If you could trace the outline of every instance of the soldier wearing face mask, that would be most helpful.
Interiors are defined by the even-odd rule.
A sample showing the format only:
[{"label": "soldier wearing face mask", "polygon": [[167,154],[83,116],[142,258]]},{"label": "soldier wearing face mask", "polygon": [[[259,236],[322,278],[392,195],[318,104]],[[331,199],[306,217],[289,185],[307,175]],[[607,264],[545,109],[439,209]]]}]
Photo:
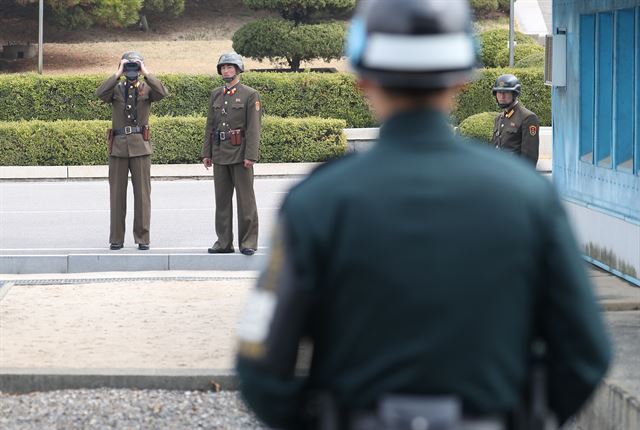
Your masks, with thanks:
[{"label": "soldier wearing face mask", "polygon": [[[140,250],[148,250],[150,241],[150,194],[151,190],[150,171],[152,147],[150,139],[149,119],[151,103],[160,100],[169,94],[161,82],[150,73],[145,66],[143,58],[139,53],[131,51],[123,54],[117,71],[106,80],[96,91],[96,96],[103,101],[112,105],[112,127],[108,131],[109,175],[110,197],[110,250],[120,250],[124,243],[128,175],[130,171],[134,194],[134,222],[133,226],[134,240]],[[142,74],[145,79],[139,79]]]}]

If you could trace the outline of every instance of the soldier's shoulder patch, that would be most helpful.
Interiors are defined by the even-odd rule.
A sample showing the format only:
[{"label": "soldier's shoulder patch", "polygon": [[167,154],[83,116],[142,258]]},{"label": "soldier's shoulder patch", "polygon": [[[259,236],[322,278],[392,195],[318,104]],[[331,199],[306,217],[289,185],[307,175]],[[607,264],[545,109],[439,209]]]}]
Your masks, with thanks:
[{"label": "soldier's shoulder patch", "polygon": [[259,100],[255,102],[255,107],[256,111],[260,111],[261,107],[261,104]]},{"label": "soldier's shoulder patch", "polygon": [[535,136],[537,133],[537,127],[536,125],[533,125],[529,126],[529,132],[531,136]]}]

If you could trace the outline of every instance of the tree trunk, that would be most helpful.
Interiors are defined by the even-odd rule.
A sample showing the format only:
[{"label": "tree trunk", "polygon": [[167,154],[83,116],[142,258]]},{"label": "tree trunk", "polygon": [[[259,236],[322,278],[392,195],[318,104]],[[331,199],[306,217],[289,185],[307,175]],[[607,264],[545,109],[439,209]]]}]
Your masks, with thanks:
[{"label": "tree trunk", "polygon": [[289,67],[290,65],[291,70],[295,72],[299,72],[300,70],[301,59],[298,57],[293,57],[295,58],[288,59]]}]

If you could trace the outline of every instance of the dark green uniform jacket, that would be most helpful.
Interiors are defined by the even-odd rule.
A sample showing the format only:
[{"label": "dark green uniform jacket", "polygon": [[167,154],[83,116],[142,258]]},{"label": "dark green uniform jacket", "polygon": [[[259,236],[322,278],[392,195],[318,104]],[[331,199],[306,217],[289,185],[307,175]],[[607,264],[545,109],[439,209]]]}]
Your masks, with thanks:
[{"label": "dark green uniform jacket", "polygon": [[509,110],[501,113],[496,119],[493,132],[493,144],[497,149],[515,154],[524,158],[536,165],[539,157],[539,122],[537,117],[534,113],[527,109],[519,101]]},{"label": "dark green uniform jacket", "polygon": [[[371,151],[328,164],[295,187],[285,199],[269,262],[249,303],[239,329],[240,344],[237,368],[244,397],[260,418],[273,427],[296,428],[308,395],[318,389],[332,392],[343,407],[353,411],[371,408],[383,393],[408,393],[453,394],[460,397],[467,412],[483,414],[505,413],[514,409],[527,382],[530,345],[535,332],[547,342],[549,357],[549,395],[551,408],[563,420],[575,412],[600,381],[610,362],[610,345],[563,207],[550,182],[521,161],[480,145],[457,142],[443,114],[424,110],[397,115],[382,126],[379,142]],[[292,377],[300,343],[306,335],[314,345],[310,375],[302,380]]]},{"label": "dark green uniform jacket", "polygon": [[[252,88],[238,83],[231,92],[223,93],[224,87],[215,88],[212,92],[210,98],[204,141],[200,158],[211,158],[213,163],[224,165],[242,163],[244,159],[258,161],[258,150],[260,141],[261,121],[262,112],[259,93]],[[241,145],[233,145],[228,132],[235,129],[242,129],[242,136]],[[224,139],[220,139],[220,132],[224,133]]]},{"label": "dark green uniform jacket", "polygon": [[[117,129],[134,125],[130,119],[126,118],[125,111],[125,97],[124,84],[112,74],[96,91],[96,96],[107,103],[112,104],[112,128]],[[149,125],[149,119],[151,102],[159,101],[168,95],[168,91],[158,79],[149,73],[140,83],[137,101],[137,118],[139,126]],[[152,154],[152,149],[150,141],[145,141],[140,133],[114,136],[111,156],[126,158]]]}]

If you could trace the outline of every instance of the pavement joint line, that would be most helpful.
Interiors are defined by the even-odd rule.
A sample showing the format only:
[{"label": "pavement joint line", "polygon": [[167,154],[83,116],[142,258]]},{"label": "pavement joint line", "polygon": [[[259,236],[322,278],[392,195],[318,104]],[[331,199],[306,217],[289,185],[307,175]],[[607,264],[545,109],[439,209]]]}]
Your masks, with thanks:
[{"label": "pavement joint line", "polygon": [[0,281],[0,302],[4,298],[12,287],[13,287],[14,283],[13,281],[8,281],[4,282]]}]

